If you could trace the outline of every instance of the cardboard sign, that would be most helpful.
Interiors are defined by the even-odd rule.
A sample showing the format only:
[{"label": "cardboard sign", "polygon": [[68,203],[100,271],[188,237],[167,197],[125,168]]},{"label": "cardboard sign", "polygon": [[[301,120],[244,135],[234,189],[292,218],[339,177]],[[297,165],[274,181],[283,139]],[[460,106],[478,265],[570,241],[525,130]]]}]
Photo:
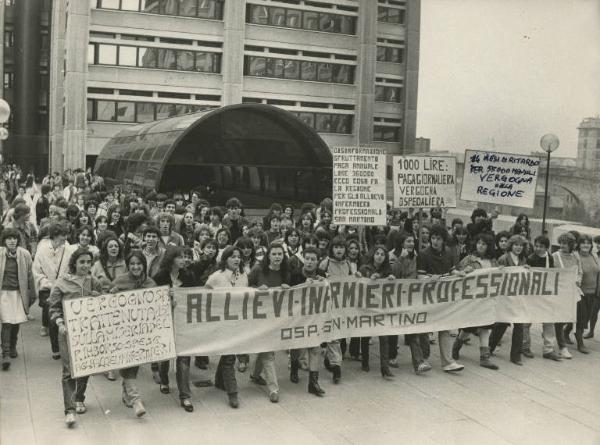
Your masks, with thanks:
[{"label": "cardboard sign", "polygon": [[471,201],[530,208],[534,207],[538,170],[540,163],[539,157],[505,153],[499,153],[482,151],[466,150],[464,172],[461,194],[461,199]]},{"label": "cardboard sign", "polygon": [[456,159],[452,157],[406,156],[393,156],[393,165],[394,207],[404,208],[408,207],[419,208],[432,208],[436,207],[447,208],[456,207]]},{"label": "cardboard sign", "polygon": [[334,147],[332,150],[333,162],[333,223],[344,225],[365,225],[374,226],[386,224],[386,160],[385,150],[374,148],[359,148]]}]

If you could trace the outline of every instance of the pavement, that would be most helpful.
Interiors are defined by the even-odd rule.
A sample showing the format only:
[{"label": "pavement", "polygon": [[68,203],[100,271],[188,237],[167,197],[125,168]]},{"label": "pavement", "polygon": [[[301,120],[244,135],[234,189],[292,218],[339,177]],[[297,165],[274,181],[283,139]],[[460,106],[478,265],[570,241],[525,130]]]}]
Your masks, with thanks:
[{"label": "pavement", "polygon": [[[520,367],[508,362],[509,330],[494,360],[501,368],[496,372],[478,366],[479,349],[476,336],[461,350],[461,361],[467,368],[459,374],[447,374],[441,371],[437,344],[432,347],[432,372],[419,376],[413,374],[408,347],[400,346],[400,369],[392,369],[396,377],[390,382],[381,378],[376,354],[377,346],[371,346],[371,372],[361,372],[360,362],[344,361],[342,383],[334,385],[328,372],[322,371],[320,380],[327,396],[318,398],[306,392],[308,374],[300,371],[300,385],[289,382],[286,352],[276,353],[281,392],[280,403],[270,403],[264,389],[249,382],[249,372],[238,374],[241,407],[236,410],[228,407],[226,394],[214,388],[192,388],[195,411],[188,414],[179,406],[174,375],[171,379],[171,395],[162,395],[152,380],[149,365],[141,367],[138,379],[148,414],[139,420],[121,403],[119,381],[109,381],[103,376],[92,376],[87,391],[87,414],[79,415],[77,426],[70,430],[64,425],[60,361],[51,360],[49,339],[39,337],[40,313],[37,306],[32,312],[36,319],[22,326],[18,347],[19,356],[7,372],[0,371],[0,445],[139,444],[328,444],[387,444],[401,442],[419,444],[546,444],[600,444],[600,340],[586,340],[592,354],[584,355],[572,348],[573,359],[556,363],[541,358],[541,326],[532,327],[534,359],[523,358],[524,366]],[[218,359],[211,357],[209,371],[192,370],[192,379],[213,378]]]}]

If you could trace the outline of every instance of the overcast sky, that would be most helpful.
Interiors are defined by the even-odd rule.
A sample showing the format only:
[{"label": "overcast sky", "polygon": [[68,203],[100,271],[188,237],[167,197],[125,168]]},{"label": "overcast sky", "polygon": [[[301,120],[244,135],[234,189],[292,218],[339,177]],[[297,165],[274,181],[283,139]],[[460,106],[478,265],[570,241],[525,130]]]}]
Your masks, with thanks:
[{"label": "overcast sky", "polygon": [[422,0],[419,93],[417,136],[431,138],[431,150],[463,151],[468,148],[491,149],[494,142],[496,150],[525,153],[539,149],[539,139],[544,133],[553,132],[559,137],[561,144],[555,155],[576,157],[577,127],[583,118],[600,114],[600,0]]}]

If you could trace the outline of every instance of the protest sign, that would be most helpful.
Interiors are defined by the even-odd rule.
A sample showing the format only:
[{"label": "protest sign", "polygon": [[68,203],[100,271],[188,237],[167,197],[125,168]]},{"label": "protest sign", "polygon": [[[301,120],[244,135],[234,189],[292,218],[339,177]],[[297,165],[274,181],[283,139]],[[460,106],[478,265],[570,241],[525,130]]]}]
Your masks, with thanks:
[{"label": "protest sign", "polygon": [[447,208],[456,207],[456,159],[452,157],[406,156],[393,156],[393,165],[394,207],[409,207],[424,208],[443,207]]},{"label": "protest sign", "polygon": [[511,268],[479,270],[464,277],[451,277],[427,280],[374,280],[350,277],[329,282],[314,282],[287,289],[275,288],[264,290],[245,288],[208,289],[202,288],[180,288],[176,290],[177,305],[175,309],[176,343],[178,355],[202,355],[248,353],[315,346],[338,338],[428,332],[491,324],[495,322],[563,322],[574,321],[578,296],[574,269],[531,269],[515,267]]},{"label": "protest sign", "polygon": [[90,296],[63,300],[63,306],[71,366],[72,377],[78,377],[154,362],[167,360],[176,356],[170,299],[168,295],[168,287],[154,287],[98,296]]},{"label": "protest sign", "polygon": [[465,162],[461,193],[461,199],[468,201],[483,202],[529,208],[534,208],[536,185],[540,161],[539,157],[505,153],[498,153],[482,151],[466,150],[465,155]]},{"label": "protest sign", "polygon": [[359,148],[332,147],[333,167],[333,223],[345,225],[386,225],[386,158],[384,149],[357,147]]}]

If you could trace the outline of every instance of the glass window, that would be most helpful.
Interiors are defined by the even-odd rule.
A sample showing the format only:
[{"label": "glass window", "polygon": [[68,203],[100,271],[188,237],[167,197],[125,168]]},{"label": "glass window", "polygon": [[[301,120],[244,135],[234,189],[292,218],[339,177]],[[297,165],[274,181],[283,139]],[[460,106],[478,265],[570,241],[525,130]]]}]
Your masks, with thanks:
[{"label": "glass window", "polygon": [[386,47],[382,46],[377,46],[377,61],[386,61]]},{"label": "glass window", "polygon": [[162,119],[170,117],[175,115],[175,110],[176,112],[175,105],[173,104],[157,104],[156,107],[156,119]]},{"label": "glass window", "polygon": [[222,0],[198,0],[199,4],[198,9],[198,17],[204,18],[215,19],[222,19],[222,14],[223,4]]},{"label": "glass window", "polygon": [[312,128],[316,127],[315,126],[315,115],[314,113],[300,112],[299,114],[298,112],[298,117],[303,123]]},{"label": "glass window", "polygon": [[303,61],[301,65],[301,76],[302,80],[316,81],[317,79],[317,63],[315,62],[311,62]]},{"label": "glass window", "polygon": [[319,15],[317,12],[309,11],[304,11],[303,14],[303,27],[304,29],[313,30],[318,30],[319,28]]},{"label": "glass window", "polygon": [[386,87],[385,86],[377,85],[375,87],[375,101],[380,102],[384,101],[386,100],[385,91]]},{"label": "glass window", "polygon": [[216,61],[216,54],[212,53],[202,53],[198,52],[200,53],[196,53],[196,65],[195,70],[201,72],[217,72]]},{"label": "glass window", "polygon": [[387,60],[394,63],[402,63],[402,49],[400,48],[390,47],[389,49],[388,47],[389,55],[389,56]]},{"label": "glass window", "polygon": [[119,0],[100,0],[100,8],[111,9],[119,9]]},{"label": "glass window", "polygon": [[385,22],[387,18],[387,8],[383,7],[379,6],[381,7],[378,7],[378,21]]},{"label": "glass window", "polygon": [[156,68],[157,64],[158,54],[158,48],[146,48],[140,47],[138,50],[138,64],[137,66],[145,68]]},{"label": "glass window", "polygon": [[282,78],[284,74],[284,59],[272,59],[270,58],[266,60],[266,64],[265,77],[273,77]]},{"label": "glass window", "polygon": [[159,11],[160,14],[171,15],[178,15],[178,0],[160,0],[160,4]]},{"label": "glass window", "polygon": [[333,128],[332,123],[331,116],[328,114],[323,114],[317,113],[316,115],[315,128],[317,132],[331,133]]},{"label": "glass window", "polygon": [[135,11],[139,11],[140,4],[140,0],[121,0],[121,8],[122,10]]},{"label": "glass window", "polygon": [[94,108],[94,100],[88,99],[87,102],[87,121],[91,121],[94,120],[93,112]]},{"label": "glass window", "polygon": [[289,79],[298,79],[299,77],[299,70],[300,62],[296,60],[285,60],[284,63],[284,78]]},{"label": "glass window", "polygon": [[320,14],[319,21],[319,30],[326,32],[336,32],[336,23],[334,19],[334,16],[330,14]]},{"label": "glass window", "polygon": [[129,46],[119,46],[119,66],[137,66],[137,48]]},{"label": "glass window", "polygon": [[143,103],[139,102],[141,103],[136,103],[136,108],[137,122],[149,122],[155,120],[154,115],[154,103]]},{"label": "glass window", "polygon": [[135,102],[117,102],[117,121],[122,122],[135,122]]},{"label": "glass window", "polygon": [[194,61],[195,57],[194,52],[190,51],[183,51],[179,50],[181,51],[177,51],[177,70],[188,71],[194,71]]},{"label": "glass window", "polygon": [[344,83],[349,84],[353,83],[353,67],[346,65],[339,65],[335,64],[337,65],[333,65],[333,82],[338,83]]},{"label": "glass window", "polygon": [[388,14],[387,21],[391,23],[402,23],[401,16],[401,12],[403,12],[399,9],[393,8],[388,8]]},{"label": "glass window", "polygon": [[176,69],[176,63],[177,53],[175,50],[165,49],[158,49],[158,54],[157,67],[163,69]]},{"label": "glass window", "polygon": [[116,65],[117,61],[117,45],[99,44],[97,45],[98,55],[98,64]]},{"label": "glass window", "polygon": [[402,89],[398,87],[386,87],[386,101],[391,102],[400,102],[402,101],[401,92],[402,94]]},{"label": "glass window", "polygon": [[332,64],[326,63],[319,63],[318,66],[318,81],[323,82],[331,82],[332,80]]},{"label": "glass window", "polygon": [[338,16],[339,28],[337,31],[346,34],[354,35],[356,32],[356,18],[348,16]]},{"label": "glass window", "polygon": [[152,13],[159,13],[159,0],[141,0],[141,9],[143,12]]},{"label": "glass window", "polygon": [[352,134],[352,120],[353,120],[351,115],[333,115],[333,120],[334,132],[342,134]]},{"label": "glass window", "polygon": [[266,6],[258,5],[250,5],[249,21],[250,23],[266,25],[269,23],[269,10]]},{"label": "glass window", "polygon": [[96,116],[98,121],[116,121],[115,108],[115,102],[113,101],[97,100],[96,103],[97,108],[97,112]]},{"label": "glass window", "polygon": [[197,4],[198,0],[179,0],[179,15],[183,16],[194,17],[197,15]]},{"label": "glass window", "polygon": [[95,63],[96,45],[92,43],[93,44],[88,44],[87,63],[89,64],[93,64]]},{"label": "glass window", "polygon": [[251,76],[265,76],[266,72],[266,58],[260,57],[251,56],[247,59],[249,60],[248,65],[247,74]]},{"label": "glass window", "polygon": [[292,9],[288,9],[286,13],[286,24],[285,26],[292,28],[300,28],[302,24],[302,12],[299,10]]},{"label": "glass window", "polygon": [[274,7],[270,7],[269,10],[269,24],[273,26],[286,26],[286,11],[284,8]]}]

